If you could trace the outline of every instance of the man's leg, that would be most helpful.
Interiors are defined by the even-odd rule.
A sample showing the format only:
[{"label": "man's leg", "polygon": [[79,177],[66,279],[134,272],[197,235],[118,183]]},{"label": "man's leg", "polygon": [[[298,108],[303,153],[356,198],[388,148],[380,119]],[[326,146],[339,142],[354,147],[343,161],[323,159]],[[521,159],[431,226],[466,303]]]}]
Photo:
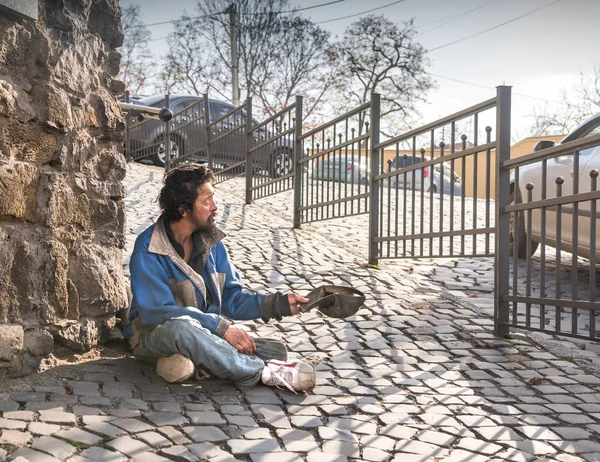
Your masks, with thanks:
[{"label": "man's leg", "polygon": [[227,342],[201,326],[199,322],[189,317],[185,316],[178,318],[174,318],[168,321],[143,335],[138,346],[133,351],[134,356],[168,357],[178,353],[188,358],[197,366],[209,372],[218,378],[231,381],[242,387],[250,387],[260,381],[265,364],[260,358],[243,354]]}]

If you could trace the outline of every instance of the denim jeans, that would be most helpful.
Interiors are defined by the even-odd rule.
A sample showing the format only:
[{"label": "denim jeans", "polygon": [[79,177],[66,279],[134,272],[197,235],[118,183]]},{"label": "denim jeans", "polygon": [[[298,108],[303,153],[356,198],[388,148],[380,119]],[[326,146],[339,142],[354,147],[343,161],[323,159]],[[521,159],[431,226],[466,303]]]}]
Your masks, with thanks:
[{"label": "denim jeans", "polygon": [[139,343],[133,351],[134,356],[155,358],[169,356],[178,353],[190,359],[196,366],[210,373],[218,378],[231,381],[241,387],[250,387],[259,382],[265,365],[263,360],[272,359],[287,360],[287,352],[283,343],[277,340],[267,339],[254,339],[257,347],[256,352],[252,355],[243,354],[225,340],[215,335],[203,327],[199,322],[188,316],[181,316],[170,320],[143,334]]}]

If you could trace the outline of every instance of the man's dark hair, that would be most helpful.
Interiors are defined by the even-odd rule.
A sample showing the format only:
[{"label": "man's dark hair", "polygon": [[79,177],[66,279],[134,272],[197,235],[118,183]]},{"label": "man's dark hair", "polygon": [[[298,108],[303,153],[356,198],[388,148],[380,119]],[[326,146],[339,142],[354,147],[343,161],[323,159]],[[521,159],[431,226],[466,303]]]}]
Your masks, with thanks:
[{"label": "man's dark hair", "polygon": [[161,210],[165,219],[172,223],[178,221],[182,218],[181,207],[185,211],[191,211],[197,198],[199,187],[207,183],[214,184],[215,177],[212,171],[203,165],[200,166],[191,164],[179,167],[165,173],[163,180],[164,185],[161,190],[158,199]]}]

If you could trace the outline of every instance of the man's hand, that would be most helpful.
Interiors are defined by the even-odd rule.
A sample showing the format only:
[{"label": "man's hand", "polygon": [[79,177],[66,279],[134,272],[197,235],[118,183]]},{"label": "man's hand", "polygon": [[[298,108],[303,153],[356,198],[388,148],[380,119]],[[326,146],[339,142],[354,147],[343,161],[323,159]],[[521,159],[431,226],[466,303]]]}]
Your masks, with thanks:
[{"label": "man's hand", "polygon": [[237,349],[241,353],[250,355],[256,351],[256,347],[255,343],[253,339],[247,332],[242,329],[230,326],[225,333],[223,339],[225,340]]},{"label": "man's hand", "polygon": [[295,315],[299,313],[301,309],[300,304],[305,303],[309,301],[308,299],[299,295],[293,293],[289,293],[291,294],[288,294],[288,300],[290,307],[290,308],[292,315]]}]

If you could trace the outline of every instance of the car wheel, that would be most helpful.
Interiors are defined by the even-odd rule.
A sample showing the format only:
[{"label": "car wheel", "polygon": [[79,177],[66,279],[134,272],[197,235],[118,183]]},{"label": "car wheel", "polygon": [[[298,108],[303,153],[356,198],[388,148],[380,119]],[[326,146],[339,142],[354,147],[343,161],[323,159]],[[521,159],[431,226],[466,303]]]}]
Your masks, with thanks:
[{"label": "car wheel", "polygon": [[428,188],[427,192],[433,191],[433,193],[437,193],[437,186],[434,184]]},{"label": "car wheel", "polygon": [[[163,139],[158,145],[155,153],[152,158],[154,165],[161,167],[164,167],[166,162],[166,144]],[[182,155],[183,151],[183,143],[174,139],[170,139],[171,158],[172,160],[177,158]]]},{"label": "car wheel", "polygon": [[276,152],[271,155],[269,173],[272,178],[278,178],[292,173],[293,169],[293,157],[292,152],[285,150]]},{"label": "car wheel", "polygon": [[[525,220],[524,213],[520,213],[517,218],[514,213],[511,212],[509,222],[509,255],[513,256],[515,251],[515,239],[516,241],[516,250],[518,258],[527,258],[527,241],[528,237],[525,228]],[[510,205],[521,202],[519,193],[512,190],[510,197]],[[532,241],[530,248],[530,256],[535,253],[540,243]],[[517,198],[517,202],[515,202],[515,197]]]}]

